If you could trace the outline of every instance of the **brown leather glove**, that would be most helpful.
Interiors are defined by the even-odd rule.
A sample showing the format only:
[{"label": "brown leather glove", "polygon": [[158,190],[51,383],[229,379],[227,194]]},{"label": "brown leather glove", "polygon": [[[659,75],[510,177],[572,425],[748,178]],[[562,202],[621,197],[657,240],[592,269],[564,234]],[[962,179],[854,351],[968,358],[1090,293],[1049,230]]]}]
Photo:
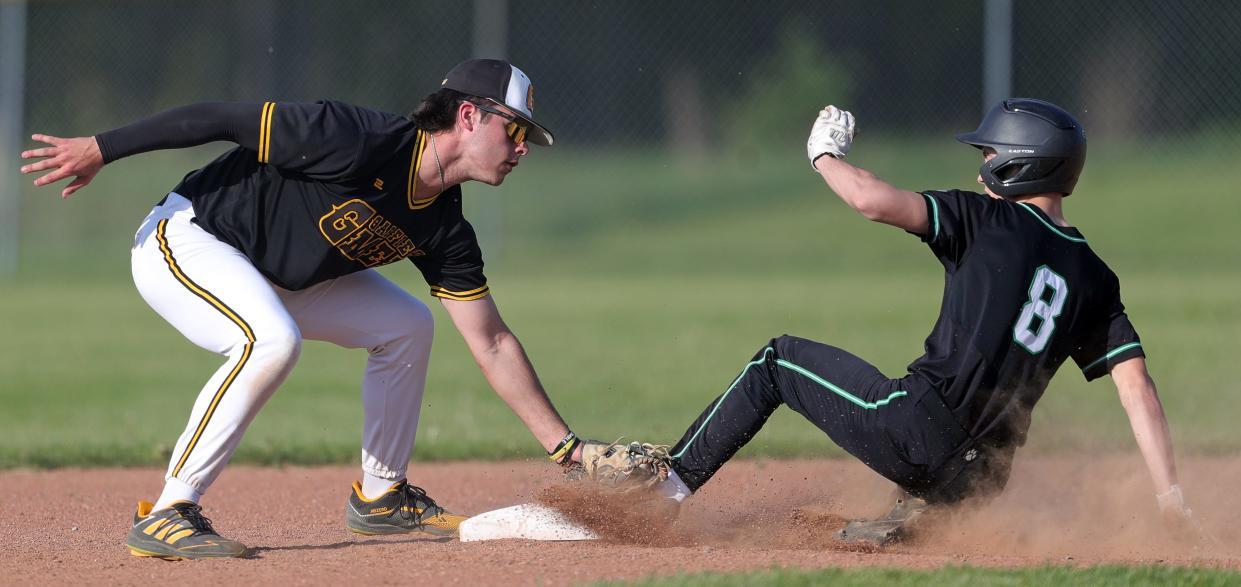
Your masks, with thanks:
[{"label": "brown leather glove", "polygon": [[635,442],[627,444],[607,443],[591,440],[585,440],[582,447],[580,470],[575,475],[580,478],[585,478],[607,487],[627,492],[640,489],[649,489],[668,478],[670,469],[670,459],[667,446]]}]

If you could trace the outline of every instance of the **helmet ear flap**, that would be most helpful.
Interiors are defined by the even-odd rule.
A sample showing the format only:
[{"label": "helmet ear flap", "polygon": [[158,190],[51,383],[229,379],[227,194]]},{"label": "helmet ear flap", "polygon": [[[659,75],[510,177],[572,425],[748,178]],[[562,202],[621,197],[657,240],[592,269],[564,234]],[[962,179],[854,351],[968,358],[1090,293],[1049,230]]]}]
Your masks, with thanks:
[{"label": "helmet ear flap", "polygon": [[1063,158],[1029,157],[1019,157],[1006,160],[995,158],[984,163],[979,172],[987,188],[998,195],[1011,197],[1044,189],[1055,191],[1054,181],[1068,161]]},{"label": "helmet ear flap", "polygon": [[1011,182],[1024,175],[1030,166],[1028,163],[1022,160],[1011,160],[991,170],[997,179],[1002,182],[1007,183]]},{"label": "helmet ear flap", "polygon": [[1015,190],[1007,184],[1005,180],[998,177],[997,172],[1004,170],[1010,169],[1007,164],[993,165],[994,161],[988,161],[983,163],[979,170],[979,174],[985,186],[993,193],[1000,196],[1010,197],[1016,195]]},{"label": "helmet ear flap", "polygon": [[1021,181],[1032,181],[1046,178],[1054,174],[1064,163],[1064,159],[1040,158],[1018,158],[1007,161],[993,171],[996,177],[1005,183]]}]

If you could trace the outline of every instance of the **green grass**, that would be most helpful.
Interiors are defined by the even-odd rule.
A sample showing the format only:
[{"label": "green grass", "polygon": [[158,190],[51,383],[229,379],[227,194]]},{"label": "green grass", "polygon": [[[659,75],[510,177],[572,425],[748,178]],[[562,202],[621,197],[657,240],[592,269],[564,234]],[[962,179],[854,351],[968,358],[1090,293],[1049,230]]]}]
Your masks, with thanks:
[{"label": "green grass", "polygon": [[1234,572],[1211,569],[1155,566],[1099,566],[1084,568],[1053,566],[1025,569],[993,569],[964,566],[954,566],[931,571],[920,571],[889,569],[865,569],[849,570],[831,569],[807,571],[782,569],[732,574],[707,573],[651,578],[635,581],[600,583],[596,585],[640,587],[711,587],[750,586],[791,587],[829,585],[836,587],[868,587],[874,585],[920,587],[924,585],[950,586],[999,585],[1012,587],[1053,585],[1060,586],[1117,586],[1132,587],[1178,585],[1221,586],[1241,584],[1241,575]]},{"label": "green grass", "polygon": [[[689,162],[656,152],[536,152],[502,188],[467,187],[467,211],[480,232],[496,302],[525,345],[557,407],[579,434],[609,439],[621,436],[672,442],[767,339],[787,332],[849,349],[895,376],[918,354],[937,314],[943,273],[918,239],[862,219],[829,193],[796,152]],[[0,340],[0,467],[161,463],[186,421],[195,393],[221,360],[187,342],[144,305],[129,280],[128,239],[151,204],[188,169],[210,158],[211,152],[153,154],[117,163],[68,203],[49,190],[24,195],[22,271],[0,287],[0,321],[9,335]],[[1241,326],[1241,239],[1236,238],[1237,149],[1190,143],[1158,149],[1160,160],[1123,146],[1096,146],[1079,191],[1065,203],[1067,213],[1121,277],[1129,313],[1141,333],[1181,451],[1233,453],[1241,447],[1227,409],[1236,380],[1229,376]],[[308,342],[298,368],[255,421],[240,447],[236,460],[261,463],[316,463],[356,461],[362,416],[358,389],[366,354]],[[498,458],[540,455],[528,432],[487,386],[460,340],[412,267],[402,262],[383,271],[430,304],[439,322],[415,459]],[[1133,450],[1125,417],[1107,380],[1088,385],[1068,363],[1036,410],[1029,451],[1075,450],[1086,446]],[[905,188],[969,187],[976,172],[977,154],[954,143],[875,138],[855,160]],[[797,416],[782,411],[742,454],[751,456],[840,455],[828,439]]]}]

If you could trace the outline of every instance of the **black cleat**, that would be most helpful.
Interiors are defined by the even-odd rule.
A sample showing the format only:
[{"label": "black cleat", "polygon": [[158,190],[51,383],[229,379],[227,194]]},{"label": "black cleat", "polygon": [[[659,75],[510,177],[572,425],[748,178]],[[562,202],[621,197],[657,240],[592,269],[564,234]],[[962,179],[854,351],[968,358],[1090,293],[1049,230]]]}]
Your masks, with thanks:
[{"label": "black cleat", "polygon": [[469,517],[452,514],[436,504],[423,490],[402,480],[380,497],[368,501],[363,495],[360,484],[355,480],[346,510],[346,525],[351,532],[366,535],[378,535],[420,532],[444,536],[457,535],[459,524]]},{"label": "black cleat", "polygon": [[222,537],[213,530],[209,519],[202,515],[201,506],[187,501],[176,502],[167,508],[152,512],[153,504],[140,500],[134,519],[134,524],[127,537],[126,546],[134,556],[159,558],[169,560],[244,557],[249,550],[239,542]]}]

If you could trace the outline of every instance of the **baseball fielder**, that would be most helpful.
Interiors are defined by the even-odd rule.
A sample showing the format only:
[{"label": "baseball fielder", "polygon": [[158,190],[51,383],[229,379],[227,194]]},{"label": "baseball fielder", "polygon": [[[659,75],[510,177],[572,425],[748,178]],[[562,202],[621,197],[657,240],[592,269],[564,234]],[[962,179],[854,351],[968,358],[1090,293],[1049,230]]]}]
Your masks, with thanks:
[{"label": "baseball fielder", "polygon": [[551,146],[553,134],[533,120],[533,86],[523,71],[504,61],[475,59],[454,66],[438,91],[427,96],[407,118],[342,103],[204,103],[180,107],[91,138],[32,137],[51,146],[25,151],[21,157],[43,159],[21,167],[23,173],[51,170],[33,182],[39,186],[74,177],[61,194],[65,198],[89,183],[106,163],[156,149],[183,148],[221,140],[239,145],[186,177],[143,220],[132,246],[132,273],[138,290],[151,307],[192,342],[228,358],[203,387],[170,459],[164,491],[154,503],[140,502],[126,543],[132,554],[170,559],[243,556],[247,547],[217,534],[197,504],[232,455],[248,424],[293,368],[303,339],[322,340],[369,353],[362,388],[365,418],[362,445],[362,481],[354,483],[345,513],[348,529],[363,534],[418,532],[453,534],[464,517],[449,512],[405,479],[423,395],[433,329],[429,308],[371,268],[405,259],[412,261],[448,313],[492,387],[558,462],[566,463],[580,457],[580,446],[549,400],[519,342],[504,323],[490,293],[477,238],[462,213],[462,182],[501,184],[533,144]]},{"label": "baseball fielder", "polygon": [[1193,526],[1177,480],[1168,426],[1154,384],[1145,366],[1145,351],[1121,301],[1118,278],[1091,249],[1084,234],[1065,220],[1061,203],[1073,190],[1085,162],[1086,142],[1082,126],[1065,110],[1041,100],[1011,99],[994,106],[974,132],[958,135],[958,140],[981,149],[984,159],[978,179],[986,194],[953,190],[903,191],[844,161],[855,131],[851,113],[829,106],[815,120],[807,145],[810,162],[832,190],[867,219],[897,227],[919,237],[946,270],[940,316],[925,344],[926,353],[909,365],[907,375],[891,379],[865,361],[841,349],[787,334],[764,344],[727,389],[706,408],[669,452],[671,475],[656,487],[666,496],[681,500],[707,482],[718,469],[755,435],[775,409],[783,403],[807,418],[842,448],[897,485],[905,493],[885,519],[849,524],[842,538],[881,544],[898,539],[927,507],[996,495],[1007,484],[1013,452],[1025,442],[1031,411],[1060,365],[1071,357],[1088,381],[1111,374],[1155,486],[1159,508],[1173,520]]}]

